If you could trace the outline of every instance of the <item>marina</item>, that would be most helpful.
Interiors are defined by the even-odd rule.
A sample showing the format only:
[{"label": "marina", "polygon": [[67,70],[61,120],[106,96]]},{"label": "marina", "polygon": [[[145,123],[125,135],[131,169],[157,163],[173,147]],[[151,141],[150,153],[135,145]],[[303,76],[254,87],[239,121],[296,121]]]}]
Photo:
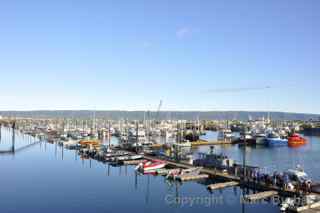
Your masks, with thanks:
[{"label": "marina", "polygon": [[[61,157],[65,159],[65,153],[67,150],[74,151],[75,159],[79,155],[83,163],[88,160],[91,169],[93,161],[101,162],[107,165],[108,169],[107,174],[110,174],[110,166],[120,169],[125,166],[125,173],[128,174],[128,166],[136,166],[134,173],[141,171],[143,175],[163,176],[174,177],[170,180],[182,182],[195,182],[203,184],[204,182],[217,181],[220,182],[204,184],[203,188],[207,188],[212,193],[229,188],[235,188],[239,187],[243,190],[252,190],[256,192],[244,196],[244,200],[251,202],[255,202],[276,196],[280,196],[284,198],[297,197],[303,197],[310,193],[314,196],[320,196],[319,189],[320,185],[315,178],[309,188],[296,189],[294,185],[285,186],[280,184],[284,176],[272,174],[275,170],[263,172],[264,177],[258,179],[255,172],[262,172],[265,168],[250,165],[250,162],[243,161],[245,164],[245,170],[241,162],[242,159],[235,160],[228,157],[228,151],[238,147],[236,153],[243,152],[243,147],[236,143],[225,142],[217,143],[215,137],[201,139],[201,143],[209,143],[205,145],[197,146],[197,149],[192,151],[192,156],[187,152],[185,158],[181,151],[184,148],[190,149],[191,147],[172,145],[173,149],[166,143],[160,147],[154,141],[148,149],[148,142],[141,146],[137,146],[140,140],[139,136],[132,140],[129,138],[123,142],[121,137],[117,136],[116,127],[112,136],[110,123],[109,130],[105,130],[106,139],[91,139],[86,136],[72,140],[63,138],[58,136],[53,137],[52,131],[59,132],[56,130],[45,131],[40,129],[35,132],[26,131],[27,125],[22,128],[19,120],[9,121],[2,121],[2,132],[6,133],[6,142],[9,142],[9,149],[3,151],[2,154],[14,154],[30,149],[34,146],[38,145],[45,146],[54,145],[57,153],[57,146],[61,147]],[[317,203],[316,202],[309,204],[303,204],[295,207],[291,205],[286,206],[286,210],[298,212],[306,212],[318,208]],[[21,134],[25,137],[31,138],[32,142],[17,148],[16,136]],[[291,170],[283,174],[297,175],[307,181],[306,174],[299,170]],[[175,143],[184,140],[177,129]],[[168,155],[159,154],[159,149],[163,149],[173,153]],[[225,145],[232,146],[223,151]],[[212,132],[205,132],[206,136],[212,134]],[[263,149],[267,150],[271,148],[267,145]],[[246,149],[252,149],[249,145]],[[201,152],[205,148],[207,152]],[[37,123],[37,121],[32,121],[32,123]],[[142,141],[147,141],[143,137]],[[286,149],[291,149],[288,145]],[[130,140],[132,145],[130,148]],[[243,198],[239,197],[239,201]]]},{"label": "marina", "polygon": [[317,95],[320,90],[319,78],[320,56],[320,1],[269,0],[265,1],[243,0],[220,1],[206,0],[198,1],[166,0],[156,1],[144,0],[126,1],[106,0],[89,1],[61,0],[48,1],[34,0],[1,1],[0,14],[1,75],[0,92],[0,213],[213,213],[320,213],[320,100]]}]

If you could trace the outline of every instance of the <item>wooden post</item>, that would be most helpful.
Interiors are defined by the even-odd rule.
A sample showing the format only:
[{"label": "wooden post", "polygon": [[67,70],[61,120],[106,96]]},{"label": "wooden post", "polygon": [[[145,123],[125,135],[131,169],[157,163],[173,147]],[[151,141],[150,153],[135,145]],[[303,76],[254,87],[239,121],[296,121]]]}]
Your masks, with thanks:
[{"label": "wooden post", "polygon": [[244,128],[244,147],[243,162],[243,181],[246,182],[246,145],[247,147],[246,138],[246,134],[245,132],[246,128]]},{"label": "wooden post", "polygon": [[2,130],[2,123],[0,123],[0,141],[1,143]]},{"label": "wooden post", "polygon": [[135,146],[136,150],[136,153],[138,153],[138,143],[139,139],[138,135],[139,131],[139,123],[137,120],[136,125],[136,148]]},{"label": "wooden post", "polygon": [[14,154],[15,150],[15,124],[16,126],[15,122],[13,122],[12,127],[12,150],[11,150]]},{"label": "wooden post", "polygon": [[111,144],[111,129],[110,131],[111,125],[109,120],[108,122],[108,147],[110,150]]}]

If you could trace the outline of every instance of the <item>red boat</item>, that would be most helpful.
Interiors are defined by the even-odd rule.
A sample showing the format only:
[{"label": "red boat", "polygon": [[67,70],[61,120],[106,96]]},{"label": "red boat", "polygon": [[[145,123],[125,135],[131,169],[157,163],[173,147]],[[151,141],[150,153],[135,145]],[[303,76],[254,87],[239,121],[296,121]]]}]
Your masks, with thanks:
[{"label": "red boat", "polygon": [[148,172],[155,171],[155,170],[164,168],[166,166],[166,162],[161,160],[153,160],[151,161],[147,161],[142,163],[138,165],[137,169],[143,172]]},{"label": "red boat", "polygon": [[289,137],[288,140],[288,146],[291,147],[297,147],[303,145],[307,143],[307,140],[299,135],[299,134],[294,133],[294,134]]}]

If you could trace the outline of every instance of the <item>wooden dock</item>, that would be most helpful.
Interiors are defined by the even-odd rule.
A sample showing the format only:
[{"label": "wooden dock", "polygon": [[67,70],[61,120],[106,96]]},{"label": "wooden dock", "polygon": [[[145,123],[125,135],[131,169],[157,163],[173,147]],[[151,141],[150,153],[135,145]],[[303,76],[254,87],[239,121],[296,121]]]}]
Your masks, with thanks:
[{"label": "wooden dock", "polygon": [[[260,183],[247,181],[243,182],[240,177],[220,171],[220,170],[212,168],[202,168],[200,172],[202,174],[206,174],[210,178],[217,178],[224,181],[229,182],[233,181],[238,183],[238,185],[257,190],[267,192],[273,191],[278,194],[282,196],[294,196],[298,193],[294,190],[283,189],[283,188],[271,185],[269,185],[263,182]],[[166,162],[168,167],[175,168],[190,169],[195,168],[194,166],[185,162],[178,162],[171,160],[166,159],[159,157],[147,155],[145,153],[144,158],[144,159],[149,160],[160,160],[160,159]],[[320,195],[318,191],[313,194]],[[260,195],[268,195],[266,194],[268,193]]]},{"label": "wooden dock", "polygon": [[289,207],[289,210],[292,212],[300,212],[307,213],[320,212],[320,202],[318,202],[308,205],[300,207]]},{"label": "wooden dock", "polygon": [[229,182],[219,183],[208,185],[208,189],[213,191],[214,190],[222,189],[225,188],[229,187],[238,186],[239,184],[239,182],[231,181]]},{"label": "wooden dock", "polygon": [[263,192],[262,192],[254,194],[247,195],[243,198],[246,200],[250,202],[252,202],[265,199],[268,198],[273,197],[279,194],[278,193],[277,191],[265,191]]},{"label": "wooden dock", "polygon": [[176,176],[175,178],[176,180],[184,182],[185,181],[189,181],[196,180],[205,179],[209,177],[209,175],[205,174],[200,174],[198,175],[186,175]]},{"label": "wooden dock", "polygon": [[[311,209],[307,209],[299,212],[306,213],[319,213],[320,212],[320,208],[313,208]],[[295,212],[294,210],[290,210],[290,211]]]},{"label": "wooden dock", "polygon": [[[221,172],[220,171],[207,168],[202,168],[201,171],[202,174],[206,174],[210,176],[216,177],[217,176],[226,180],[237,181],[239,182],[241,178]],[[169,160],[164,160],[167,164],[168,166],[176,168],[188,169],[195,168],[193,165],[182,162],[176,162]],[[145,155],[144,158],[148,160],[153,160],[160,159],[153,156],[149,156]]]}]

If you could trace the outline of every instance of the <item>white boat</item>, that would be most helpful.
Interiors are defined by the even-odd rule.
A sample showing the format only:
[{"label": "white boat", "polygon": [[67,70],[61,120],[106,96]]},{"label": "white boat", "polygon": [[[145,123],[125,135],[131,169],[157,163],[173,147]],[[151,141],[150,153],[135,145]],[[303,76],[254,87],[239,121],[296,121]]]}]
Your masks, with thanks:
[{"label": "white boat", "polygon": [[182,177],[186,176],[190,176],[194,175],[195,176],[200,174],[202,167],[194,167],[196,168],[184,169],[178,169],[170,171],[167,175],[166,178],[171,179],[176,179],[177,176]]},{"label": "white boat", "polygon": [[269,133],[266,138],[266,145],[270,147],[287,146],[288,144],[288,140],[286,139],[281,138],[276,132],[271,132],[273,133]]},{"label": "white boat", "polygon": [[266,135],[262,133],[263,134],[259,134],[255,135],[256,144],[260,145],[264,145],[266,140]]},{"label": "white boat", "polygon": [[253,130],[252,131],[252,135],[255,140],[255,143],[259,145],[264,145],[266,142],[266,135],[264,130],[262,129],[255,129]]},{"label": "white boat", "polygon": [[311,182],[311,180],[301,167],[298,165],[296,169],[289,169],[289,170],[285,172],[288,176],[290,180],[297,181],[301,183],[308,182],[312,183]]},{"label": "white boat", "polygon": [[109,158],[116,157],[125,156],[129,154],[128,152],[122,151],[116,151],[118,152],[109,153],[105,154],[105,158]]},{"label": "white boat", "polygon": [[145,156],[141,155],[127,155],[129,156],[125,156],[117,157],[116,161],[117,160],[118,161],[122,161],[137,160],[141,159]]},{"label": "white boat", "polygon": [[131,129],[130,131],[129,129],[129,141],[131,142],[135,142],[142,143],[146,142],[146,134],[145,130],[139,129],[138,132],[138,134],[135,129]]},{"label": "white boat", "polygon": [[231,130],[229,129],[225,129],[220,131],[219,130],[218,136],[218,140],[229,140],[233,138],[234,136]]},{"label": "white boat", "polygon": [[240,140],[249,140],[253,139],[253,137],[251,133],[252,132],[246,131],[245,132],[241,132],[240,135]]}]

